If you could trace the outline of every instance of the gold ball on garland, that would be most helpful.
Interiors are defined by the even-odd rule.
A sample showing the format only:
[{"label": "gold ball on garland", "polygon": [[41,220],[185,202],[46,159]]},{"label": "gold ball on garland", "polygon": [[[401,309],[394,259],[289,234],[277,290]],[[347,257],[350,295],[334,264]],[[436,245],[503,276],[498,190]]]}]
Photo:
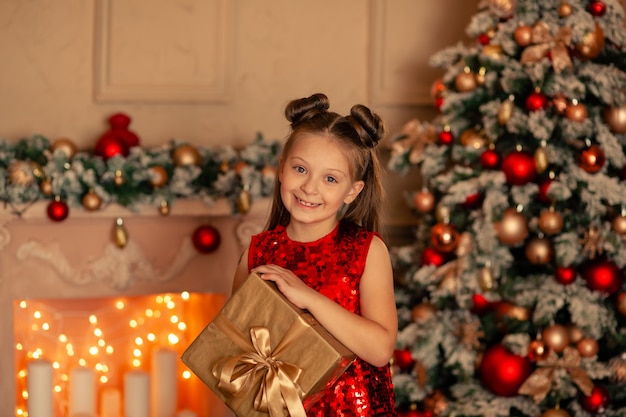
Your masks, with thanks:
[{"label": "gold ball on garland", "polygon": [[474,75],[467,66],[462,73],[461,71],[456,77],[455,80],[455,86],[458,92],[469,92],[475,90],[476,86],[476,80]]},{"label": "gold ball on garland", "polygon": [[578,351],[582,357],[592,357],[596,355],[599,351],[599,347],[598,343],[595,339],[591,338],[584,338],[577,342],[576,347]]},{"label": "gold ball on garland", "polygon": [[50,144],[50,150],[54,153],[55,151],[60,149],[65,155],[68,160],[72,159],[78,151],[78,148],[74,142],[67,138],[59,138],[55,140]]},{"label": "gold ball on garland", "polygon": [[159,206],[159,212],[162,216],[166,216],[170,214],[170,207],[169,203],[165,200],[162,200]]},{"label": "gold ball on garland", "polygon": [[619,313],[623,316],[626,317],[626,291],[624,291],[619,294],[618,295],[616,299],[616,308]]},{"label": "gold ball on garland", "polygon": [[121,186],[125,183],[125,179],[121,170],[116,170],[114,175],[114,179],[113,181],[116,186]]},{"label": "gold ball on garland", "polygon": [[570,343],[577,343],[581,340],[583,339],[584,335],[581,329],[578,327],[572,324],[567,326],[568,331],[569,335]]},{"label": "gold ball on garland", "polygon": [[570,417],[570,414],[566,411],[562,409],[558,408],[553,408],[555,409],[549,409],[544,412],[541,416],[542,417]]},{"label": "gold ball on garland", "polygon": [[478,73],[475,74],[475,79],[476,83],[478,86],[482,86],[485,84],[486,78],[486,69],[485,67],[481,67],[478,72]]},{"label": "gold ball on garland", "polygon": [[600,146],[596,145],[590,145],[582,150],[578,156],[578,161],[577,159],[578,166],[588,173],[592,174],[596,173],[600,171],[604,165],[606,160],[604,152]]},{"label": "gold ball on garland", "polygon": [[519,25],[514,32],[514,39],[517,44],[522,47],[526,47],[532,43],[532,27],[525,25]]},{"label": "gold ball on garland", "polygon": [[573,103],[567,105],[565,112],[567,119],[577,122],[583,122],[587,119],[588,115],[587,107],[583,104],[577,101],[573,101]]},{"label": "gold ball on garland", "polygon": [[426,189],[422,189],[422,190],[415,194],[413,199],[415,208],[419,213],[427,213],[433,210],[435,203],[435,197],[431,192]]},{"label": "gold ball on garland", "polygon": [[583,59],[592,59],[597,57],[600,53],[604,47],[605,41],[604,34],[602,28],[596,23],[594,31],[588,33],[583,37],[583,41],[575,46],[582,60]]},{"label": "gold ball on garland", "polygon": [[174,163],[178,166],[188,166],[193,165],[200,166],[202,162],[202,157],[198,150],[194,147],[190,145],[181,145],[176,148],[173,153],[173,159]]},{"label": "gold ball on garland", "polygon": [[457,230],[452,225],[445,223],[438,223],[432,227],[431,232],[431,243],[435,249],[441,252],[447,253],[453,251],[456,247],[458,243],[459,234]]},{"label": "gold ball on garland", "polygon": [[44,195],[48,196],[52,195],[53,192],[52,187],[52,181],[46,178],[41,181],[39,186],[41,191]]},{"label": "gold ball on garland", "polygon": [[573,9],[571,5],[565,1],[562,1],[558,9],[559,16],[563,17],[567,17],[571,15],[573,11]]},{"label": "gold ball on garland", "polygon": [[544,360],[548,357],[550,352],[550,348],[545,344],[543,340],[537,339],[539,340],[534,340],[529,344],[528,353],[528,358],[532,361],[536,362]]},{"label": "gold ball on garland", "polygon": [[622,214],[615,217],[614,218],[611,223],[613,231],[620,235],[626,235],[626,215]]},{"label": "gold ball on garland", "polygon": [[91,190],[85,194],[82,199],[82,205],[86,210],[91,211],[96,211],[101,207],[102,201],[101,197],[92,190]]},{"label": "gold ball on garland", "polygon": [[603,117],[605,121],[613,133],[622,134],[626,133],[626,105],[619,107],[611,107],[603,109]]},{"label": "gold ball on garland", "polygon": [[36,165],[30,161],[14,160],[9,165],[7,170],[8,172],[9,182],[14,185],[29,186],[35,183],[36,177],[35,173]]},{"label": "gold ball on garland", "polygon": [[484,291],[488,291],[494,288],[494,279],[491,270],[488,266],[484,266],[486,267],[481,268],[478,275],[478,283],[480,288]]},{"label": "gold ball on garland", "polygon": [[532,264],[536,264],[541,265],[549,263],[553,258],[554,254],[554,250],[552,244],[550,240],[544,237],[535,237],[528,242],[525,249],[525,254],[527,258]]},{"label": "gold ball on garland", "polygon": [[542,147],[537,148],[533,155],[535,164],[535,169],[537,173],[542,173],[548,168],[549,164],[549,160],[547,151],[545,146],[540,146]]},{"label": "gold ball on garland", "polygon": [[148,168],[150,172],[150,182],[153,187],[161,187],[167,184],[168,180],[168,174],[164,167],[159,165],[155,165]]},{"label": "gold ball on garland", "polygon": [[570,343],[569,334],[568,330],[563,325],[557,324],[548,326],[542,330],[542,338],[547,345],[557,353],[561,353]]},{"label": "gold ball on garland", "polygon": [[471,128],[464,131],[461,135],[459,140],[461,145],[475,149],[480,149],[486,146],[487,140],[478,132],[474,129]]},{"label": "gold ball on garland", "polygon": [[553,210],[555,209],[548,209],[541,212],[539,219],[539,226],[542,231],[548,235],[558,234],[562,229],[563,225],[563,218],[560,213]]},{"label": "gold ball on garland", "polygon": [[501,104],[498,110],[497,118],[499,125],[505,125],[510,119],[513,113],[514,107],[514,101],[511,99],[505,99]]},{"label": "gold ball on garland", "polygon": [[514,245],[525,240],[528,235],[528,221],[525,215],[512,208],[507,208],[504,212],[501,221],[495,224],[496,232],[498,238],[504,245]]},{"label": "gold ball on garland", "polygon": [[414,322],[418,322],[427,321],[434,317],[436,312],[436,308],[431,304],[427,302],[423,302],[416,305],[412,308],[412,318]]}]

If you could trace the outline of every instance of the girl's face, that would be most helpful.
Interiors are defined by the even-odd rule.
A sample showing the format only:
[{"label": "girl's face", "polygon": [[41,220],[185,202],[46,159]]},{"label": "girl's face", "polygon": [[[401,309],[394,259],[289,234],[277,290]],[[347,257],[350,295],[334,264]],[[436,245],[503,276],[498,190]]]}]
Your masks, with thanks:
[{"label": "girl's face", "polygon": [[314,224],[330,231],[336,224],[336,214],[343,204],[348,204],[354,201],[364,186],[363,181],[353,182],[350,172],[350,164],[341,146],[334,140],[323,135],[310,134],[299,137],[293,145],[290,152],[282,162],[282,167],[279,173],[281,198],[285,207],[290,213],[292,223]]}]

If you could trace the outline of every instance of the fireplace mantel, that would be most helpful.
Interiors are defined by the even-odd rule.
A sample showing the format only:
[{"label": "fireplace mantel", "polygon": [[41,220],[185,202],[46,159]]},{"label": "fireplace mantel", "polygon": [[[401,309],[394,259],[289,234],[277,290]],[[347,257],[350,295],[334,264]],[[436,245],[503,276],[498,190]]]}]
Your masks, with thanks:
[{"label": "fireplace mantel", "polygon": [[[161,215],[155,206],[141,207],[135,211],[116,205],[110,205],[92,213],[80,208],[71,208],[68,218],[59,223],[49,219],[46,212],[47,202],[38,202],[29,207],[18,216],[8,207],[0,208],[0,335],[0,415],[14,415],[15,388],[13,354],[13,301],[32,298],[85,298],[187,291],[223,294],[229,295],[234,271],[243,247],[251,235],[260,231],[265,222],[269,205],[268,199],[253,202],[249,213],[233,215],[229,201],[219,200],[211,206],[200,200],[182,200],[173,204],[168,215]],[[201,224],[209,224],[219,231],[221,243],[214,252],[203,254],[197,251],[191,241],[192,232]],[[111,234],[117,218],[122,218],[128,234],[128,244],[123,248],[117,247]]]}]

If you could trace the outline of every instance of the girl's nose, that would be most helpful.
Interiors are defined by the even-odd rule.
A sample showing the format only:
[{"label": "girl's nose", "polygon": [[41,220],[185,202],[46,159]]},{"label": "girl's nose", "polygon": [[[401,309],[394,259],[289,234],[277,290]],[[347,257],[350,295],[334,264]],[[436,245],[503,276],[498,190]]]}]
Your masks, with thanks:
[{"label": "girl's nose", "polygon": [[304,192],[308,194],[312,194],[316,192],[316,185],[312,178],[308,178],[302,183],[301,188]]}]

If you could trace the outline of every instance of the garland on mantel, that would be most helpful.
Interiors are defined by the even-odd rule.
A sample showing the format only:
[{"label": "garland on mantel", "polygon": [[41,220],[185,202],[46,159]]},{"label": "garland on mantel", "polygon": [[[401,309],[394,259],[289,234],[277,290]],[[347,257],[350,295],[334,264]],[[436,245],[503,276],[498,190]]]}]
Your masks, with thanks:
[{"label": "garland on mantel", "polygon": [[70,207],[78,207],[90,211],[97,211],[109,204],[117,204],[137,212],[140,207],[153,206],[163,215],[169,214],[170,207],[178,200],[200,199],[210,206],[220,199],[228,200],[234,213],[247,213],[254,198],[266,197],[272,194],[278,155],[282,146],[278,141],[268,141],[259,133],[253,143],[239,150],[227,145],[212,147],[197,146],[175,139],[160,147],[144,148],[137,143],[126,148],[120,148],[120,142],[110,135],[103,135],[93,151],[79,151],[71,140],[63,138],[52,141],[45,137],[37,134],[14,143],[0,140],[0,197],[6,208],[19,217],[37,201],[49,201],[47,213],[51,220],[62,221],[68,216]]}]

